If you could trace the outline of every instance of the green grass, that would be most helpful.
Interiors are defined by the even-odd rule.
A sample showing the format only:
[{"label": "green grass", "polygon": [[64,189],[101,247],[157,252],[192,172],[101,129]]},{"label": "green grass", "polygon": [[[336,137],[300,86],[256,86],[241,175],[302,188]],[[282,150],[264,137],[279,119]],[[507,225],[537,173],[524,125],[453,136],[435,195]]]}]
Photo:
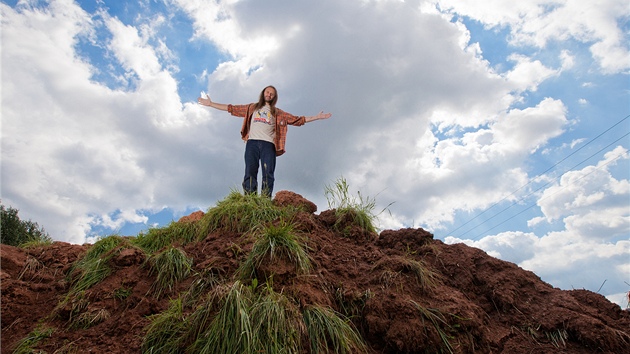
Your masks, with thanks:
[{"label": "green grass", "polygon": [[150,269],[150,275],[157,274],[157,277],[150,290],[159,299],[163,294],[172,292],[177,284],[184,279],[190,274],[192,267],[192,259],[188,258],[185,252],[178,248],[171,246],[165,250],[148,258],[148,262]]},{"label": "green grass", "polygon": [[70,328],[74,328],[76,323],[78,322],[81,315],[86,312],[90,303],[85,291],[71,291],[60,301],[50,314],[48,318],[60,318],[66,320],[66,326]]},{"label": "green grass", "polygon": [[276,225],[269,225],[254,232],[255,241],[251,251],[246,259],[241,265],[237,271],[237,275],[244,280],[256,277],[256,271],[265,261],[273,261],[275,258],[282,257],[289,260],[295,264],[295,269],[298,274],[303,274],[308,272],[311,268],[311,262],[307,250],[307,246],[303,238],[296,233],[293,224],[287,222],[283,220]]},{"label": "green grass", "polygon": [[110,312],[105,309],[97,309],[99,310],[87,311],[82,313],[75,317],[71,323],[69,327],[72,329],[87,329],[104,321],[110,318]]},{"label": "green grass", "polygon": [[141,233],[134,239],[133,243],[144,250],[148,253],[154,253],[172,244],[176,243],[184,245],[193,241],[200,237],[199,226],[197,222],[171,222],[168,226],[161,228],[151,228],[145,233]]},{"label": "green grass", "polygon": [[154,315],[150,317],[150,324],[145,328],[147,332],[143,340],[141,348],[142,353],[147,353],[174,354],[181,353],[182,339],[186,331],[186,324],[183,309],[183,305],[181,297],[171,301],[168,309],[164,312]]},{"label": "green grass", "polygon": [[93,244],[82,258],[80,262],[89,262],[93,260],[98,259],[107,254],[110,253],[119,246],[127,242],[123,237],[115,235],[110,236],[106,237],[99,240]]},{"label": "green grass", "polygon": [[121,301],[123,301],[127,299],[128,297],[132,295],[134,289],[122,287],[117,289],[113,291],[114,298],[115,298]]},{"label": "green grass", "polygon": [[108,263],[111,258],[123,249],[134,247],[127,239],[113,235],[102,239],[93,244],[82,258],[74,263],[69,272],[72,286],[69,293],[85,291],[90,288],[110,275],[112,270]]},{"label": "green grass", "polygon": [[298,306],[282,294],[275,292],[269,285],[264,288],[263,292],[257,300],[252,305],[251,310],[252,328],[254,335],[254,353],[286,353],[288,354],[301,352],[301,338],[305,330],[300,314]]},{"label": "green grass", "polygon": [[342,285],[334,289],[334,296],[341,313],[348,318],[363,318],[363,312],[366,305],[369,300],[374,297],[374,293],[369,289],[361,293],[353,293],[347,294]]},{"label": "green grass", "polygon": [[[218,313],[216,314],[203,334],[197,337],[197,341],[194,343],[192,352],[201,354],[218,353],[253,353],[254,335],[252,328],[250,314],[251,300],[252,296],[249,288],[241,283],[236,281],[227,291],[220,301],[221,304]],[[207,320],[204,320],[204,323],[192,327],[199,328],[203,328]],[[199,316],[199,314],[195,317],[198,321],[208,316]]]},{"label": "green grass", "polygon": [[186,294],[170,302],[168,310],[150,318],[151,322],[146,328],[147,333],[142,344],[142,353],[242,353],[247,354],[264,353],[275,354],[279,353],[296,354],[309,349],[313,353],[331,352],[340,353],[365,353],[367,348],[361,337],[347,318],[328,308],[313,306],[307,307],[302,313],[298,304],[283,294],[275,292],[269,283],[258,287],[253,284],[249,287],[238,280],[230,284],[216,284],[198,300],[193,311],[186,315]]},{"label": "green grass", "polygon": [[188,290],[181,296],[185,306],[189,307],[195,305],[203,295],[207,293],[216,287],[220,285],[221,279],[218,275],[214,273],[212,269],[206,269],[200,273],[196,273],[192,282]]},{"label": "green grass", "polygon": [[53,333],[55,329],[51,327],[47,327],[40,324],[31,332],[24,338],[19,341],[16,345],[13,354],[24,354],[39,353],[33,348],[41,341],[47,338],[50,338]]},{"label": "green grass", "polygon": [[320,353],[333,351],[335,353],[365,353],[367,349],[366,345],[350,321],[346,319],[331,309],[319,306],[311,306],[304,309],[303,316],[311,351],[313,353]]},{"label": "green grass", "polygon": [[356,197],[352,195],[349,190],[349,186],[345,178],[341,177],[335,181],[333,185],[327,185],[325,188],[325,196],[328,202],[329,209],[335,210],[337,220],[334,227],[343,232],[348,231],[341,229],[341,225],[345,224],[348,220],[357,225],[366,233],[376,233],[377,229],[375,225],[378,217],[383,211],[387,210],[387,207],[378,213],[374,212],[376,205],[376,199],[368,196],[365,196],[358,192]]},{"label": "green grass", "polygon": [[54,243],[53,242],[52,238],[40,238],[42,239],[37,239],[25,242],[20,244],[19,247],[25,249],[29,249],[39,247],[52,245]]},{"label": "green grass", "polygon": [[112,272],[111,268],[107,263],[109,259],[96,259],[88,263],[83,263],[80,268],[82,273],[79,279],[74,283],[72,287],[71,292],[80,292],[88,289],[97,284],[109,276]]},{"label": "green grass", "polygon": [[214,208],[209,209],[200,222],[200,228],[205,234],[220,229],[233,232],[242,233],[248,232],[257,227],[275,220],[282,216],[286,216],[295,211],[291,208],[279,208],[274,205],[271,199],[263,196],[252,194],[242,194],[236,191],[232,191],[224,200],[218,202]]}]

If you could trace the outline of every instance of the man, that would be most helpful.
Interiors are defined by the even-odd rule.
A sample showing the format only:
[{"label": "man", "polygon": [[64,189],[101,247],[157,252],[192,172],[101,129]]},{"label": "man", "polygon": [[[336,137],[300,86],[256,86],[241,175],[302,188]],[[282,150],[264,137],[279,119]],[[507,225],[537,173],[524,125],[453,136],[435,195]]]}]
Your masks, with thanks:
[{"label": "man", "polygon": [[257,178],[259,166],[262,166],[262,180],[261,193],[266,196],[271,197],[275,180],[274,176],[276,157],[282,155],[285,151],[286,136],[289,125],[301,126],[306,123],[331,117],[331,113],[321,112],[315,116],[295,116],[280,109],[275,106],[278,99],[277,90],[272,86],[267,86],[260,92],[259,102],[246,105],[221,104],[214,102],[208,97],[200,97],[197,102],[202,105],[212,107],[216,109],[226,111],[235,116],[244,118],[241,133],[242,139],[246,142],[245,157],[245,175],[242,185],[245,193],[257,193]]}]

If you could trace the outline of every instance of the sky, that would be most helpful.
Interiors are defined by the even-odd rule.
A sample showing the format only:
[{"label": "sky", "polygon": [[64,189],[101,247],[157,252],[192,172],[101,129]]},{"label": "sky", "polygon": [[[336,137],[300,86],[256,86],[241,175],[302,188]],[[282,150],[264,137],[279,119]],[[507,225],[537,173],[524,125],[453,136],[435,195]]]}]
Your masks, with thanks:
[{"label": "sky", "polygon": [[200,91],[206,91],[215,102],[240,105],[256,101],[261,90],[269,84],[278,88],[278,107],[293,114],[308,116],[331,111],[332,118],[289,128],[286,154],[277,159],[275,191],[291,190],[314,202],[320,212],[330,207],[323,191],[343,177],[354,193],[376,199],[379,229],[422,227],[447,244],[462,242],[533,272],[556,288],[595,290],[625,308],[630,287],[630,48],[630,8],[626,0],[537,0],[523,1],[481,0],[317,0],[141,0],[137,1],[1,0],[1,204],[19,209],[20,218],[35,221],[56,240],[80,244],[113,234],[134,235],[151,227],[161,227],[194,211],[208,209],[240,187],[244,170],[241,119],[195,103]]}]

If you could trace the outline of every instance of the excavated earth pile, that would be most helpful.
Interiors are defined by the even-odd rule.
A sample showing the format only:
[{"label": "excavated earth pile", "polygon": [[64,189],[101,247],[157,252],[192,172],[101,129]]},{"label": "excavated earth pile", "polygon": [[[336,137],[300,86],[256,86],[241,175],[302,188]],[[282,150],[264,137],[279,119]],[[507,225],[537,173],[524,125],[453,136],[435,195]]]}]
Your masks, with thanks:
[{"label": "excavated earth pile", "polygon": [[[316,214],[317,206],[295,193],[282,191],[274,199],[275,205],[301,207],[293,221],[294,229],[306,242],[311,266],[307,272],[297,270],[291,260],[280,256],[266,259],[255,271],[258,286],[265,284],[291,301],[298,310],[315,305],[333,310],[351,322],[371,353],[630,353],[630,313],[598,294],[584,290],[562,291],[544,282],[538,276],[511,263],[494,258],[482,251],[462,244],[448,245],[433,238],[432,234],[422,229],[385,230],[379,234],[367,232],[354,224],[352,218],[340,219],[334,209]],[[162,294],[151,291],[157,277],[147,265],[150,255],[137,248],[127,248],[106,259],[111,271],[105,278],[68,300],[74,267],[92,246],[58,243],[26,249],[1,245],[1,325],[2,353],[13,353],[17,345],[39,328],[48,328],[50,332],[32,347],[46,353],[141,353],[148,327],[155,316],[165,312],[176,298],[191,288],[196,274],[211,272],[224,283],[234,282],[236,271],[252,250],[254,240],[246,233],[222,230],[218,228],[202,239],[176,245],[193,261],[190,275]],[[196,212],[177,222],[190,224],[200,223],[206,213]],[[69,325],[85,313],[94,315],[83,326]],[[311,347],[302,345],[300,351],[310,353]],[[246,284],[253,289],[257,284]]]}]

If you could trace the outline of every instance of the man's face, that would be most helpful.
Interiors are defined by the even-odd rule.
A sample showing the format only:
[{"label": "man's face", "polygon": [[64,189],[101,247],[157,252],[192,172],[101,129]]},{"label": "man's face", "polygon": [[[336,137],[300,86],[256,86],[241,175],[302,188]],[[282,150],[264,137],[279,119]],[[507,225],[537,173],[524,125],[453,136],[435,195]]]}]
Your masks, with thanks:
[{"label": "man's face", "polygon": [[273,100],[276,94],[275,90],[273,88],[269,87],[264,90],[264,97],[266,102],[269,103]]}]

